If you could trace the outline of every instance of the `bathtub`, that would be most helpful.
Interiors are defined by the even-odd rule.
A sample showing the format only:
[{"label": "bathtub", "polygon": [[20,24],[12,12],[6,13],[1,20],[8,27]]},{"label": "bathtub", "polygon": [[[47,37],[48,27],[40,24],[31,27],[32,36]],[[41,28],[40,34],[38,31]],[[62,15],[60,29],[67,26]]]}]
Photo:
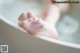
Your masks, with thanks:
[{"label": "bathtub", "polygon": [[[16,11],[13,11],[7,12],[10,10],[8,6],[7,8],[8,8],[6,12],[6,7],[4,7],[0,8],[0,45],[8,45],[8,51],[9,49],[8,53],[80,53],[80,41],[79,36],[73,38],[77,40],[75,41],[76,40],[71,41],[70,39],[72,38],[68,39],[67,39],[69,36],[68,37],[64,36],[61,37],[63,38],[53,39],[52,39],[48,37],[40,35],[38,35],[34,36],[36,37],[32,36],[22,29],[17,25],[18,21],[17,20],[18,16],[20,13],[21,9],[22,10],[24,10],[19,7],[18,9],[17,8],[13,8],[14,6],[14,4],[11,5],[13,6],[9,6],[13,9],[16,9]],[[77,7],[72,10],[71,9],[71,14],[69,14],[75,18],[75,19],[79,21],[80,19],[79,20],[80,14],[79,16],[80,11],[79,13],[80,6],[79,8],[80,5],[78,3]],[[19,8],[20,10],[20,11],[18,11]],[[26,11],[25,8],[24,11]],[[6,6],[5,4],[4,6]],[[79,27],[78,29],[80,29]],[[2,11],[3,10],[5,11]],[[7,13],[8,12],[8,15]],[[14,14],[15,13],[17,14]]]}]

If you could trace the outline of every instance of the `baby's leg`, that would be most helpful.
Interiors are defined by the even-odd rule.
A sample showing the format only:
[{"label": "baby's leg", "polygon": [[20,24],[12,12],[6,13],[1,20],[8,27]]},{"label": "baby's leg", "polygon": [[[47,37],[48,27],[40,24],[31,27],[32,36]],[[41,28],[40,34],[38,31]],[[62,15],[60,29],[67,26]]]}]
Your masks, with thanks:
[{"label": "baby's leg", "polygon": [[50,4],[47,15],[45,19],[45,22],[47,22],[52,25],[55,26],[60,17],[60,8],[59,10],[58,6],[51,4]]},{"label": "baby's leg", "polygon": [[[69,9],[69,4],[56,4],[52,3],[55,1],[59,1],[57,0],[44,0],[47,1],[47,5],[48,7],[43,10],[43,14],[42,12],[43,16],[42,19],[45,20],[46,24],[50,26],[49,28],[53,29],[56,34],[57,34],[57,32],[55,26],[59,19],[61,14],[63,14],[67,13],[67,12]],[[62,1],[62,0],[58,0],[60,1]],[[65,1],[66,1],[68,0],[63,0]],[[48,5],[49,5],[50,6],[48,6]],[[49,10],[46,10],[47,9]]]},{"label": "baby's leg", "polygon": [[58,6],[51,4],[50,4],[46,18],[45,17],[44,21],[46,24],[47,28],[49,28],[52,32],[53,30],[53,34],[54,32],[57,36],[58,34],[58,33],[55,26],[58,21],[60,17],[60,11],[58,7]]}]

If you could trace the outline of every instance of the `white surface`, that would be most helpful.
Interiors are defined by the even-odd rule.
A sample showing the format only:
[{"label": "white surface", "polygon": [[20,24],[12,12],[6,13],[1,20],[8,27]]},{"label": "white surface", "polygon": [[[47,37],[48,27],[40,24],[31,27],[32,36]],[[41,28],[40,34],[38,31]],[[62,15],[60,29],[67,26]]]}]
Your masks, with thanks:
[{"label": "white surface", "polygon": [[27,33],[26,33],[22,31],[20,31],[20,29],[14,24],[6,19],[2,17],[1,18],[0,23],[1,29],[0,27],[1,31],[0,29],[1,33],[0,32],[1,35],[0,36],[3,37],[1,38],[5,40],[5,42],[3,40],[1,41],[0,39],[1,42],[0,43],[5,44],[6,41],[7,46],[8,44],[9,46],[9,53],[54,53],[52,52],[57,53],[80,53],[80,45],[76,44],[75,44],[64,42],[57,40],[49,38],[44,36],[38,35],[35,37],[32,36]]}]

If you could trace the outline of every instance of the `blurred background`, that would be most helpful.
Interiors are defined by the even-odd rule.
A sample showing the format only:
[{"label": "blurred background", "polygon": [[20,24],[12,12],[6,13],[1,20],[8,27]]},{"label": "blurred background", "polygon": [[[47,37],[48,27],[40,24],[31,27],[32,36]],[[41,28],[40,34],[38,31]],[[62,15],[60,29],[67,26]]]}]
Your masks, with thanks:
[{"label": "blurred background", "polygon": [[[42,0],[0,0],[0,15],[1,15],[6,18],[10,21],[16,24],[17,26],[18,21],[19,20],[17,20],[19,16],[22,12],[26,12],[30,10],[33,12],[34,12],[34,14],[38,17],[39,17],[40,11],[43,6],[44,8],[45,2]],[[80,28],[79,24],[80,25],[79,23],[80,19],[80,4],[73,4],[73,5],[69,12],[61,17],[59,21],[56,25],[56,27],[59,33],[60,34],[58,39],[64,41],[70,42],[74,42],[75,40],[76,43],[80,43],[79,39],[80,40],[79,36],[80,38],[79,34],[80,30],[79,26]]]},{"label": "blurred background", "polygon": [[[57,38],[57,40],[64,41],[64,42],[70,42],[70,43],[80,44],[80,3],[79,4],[74,4],[74,6],[70,9],[70,11],[66,14],[62,16],[61,17],[56,25],[56,27],[59,34],[59,37]],[[40,13],[41,8],[44,7],[45,4],[43,0],[0,0],[0,15],[1,15],[16,25],[16,26],[19,26],[17,24],[18,23],[18,20],[17,19],[18,19],[18,17],[22,12],[27,12],[28,11],[31,10],[32,12],[34,12],[35,15],[38,17]],[[26,38],[24,38],[26,36],[22,37],[22,35],[20,35],[21,34],[20,32],[17,33],[17,31],[16,31],[16,34],[18,34],[18,36],[16,37],[15,33],[14,36],[12,36],[12,38],[14,38],[15,39],[15,41],[14,40],[11,40],[12,42],[14,42],[14,43],[12,43],[12,44],[16,45],[14,44],[16,40],[18,40],[18,37],[20,42],[20,40],[23,41],[22,43],[19,42],[18,44],[22,44],[23,42],[26,42]],[[0,28],[0,44],[7,44],[7,41],[4,39],[8,36],[6,36],[6,37],[5,36],[1,35],[7,32],[4,32],[5,28],[8,28],[6,27],[3,29]],[[11,30],[11,29],[7,29],[7,31]],[[76,1],[79,1],[79,0],[76,0]],[[0,26],[3,25],[0,23],[1,25]],[[23,39],[23,40],[21,40],[21,39]],[[10,41],[10,40],[7,40]],[[10,38],[10,39],[12,39]],[[20,33],[20,34],[19,33]],[[20,35],[20,36],[19,36]],[[10,36],[11,37],[11,36]],[[4,38],[5,37],[5,38]],[[22,37],[22,38],[21,37]],[[21,38],[21,39],[20,39]],[[11,44],[11,43],[10,43]],[[18,46],[18,45],[17,46]]]},{"label": "blurred background", "polygon": [[[54,46],[56,45],[53,46],[53,44],[42,41],[44,40],[35,39],[34,37],[28,36],[28,34],[21,32],[23,31],[17,30],[11,26],[9,26],[9,25],[5,23],[0,20],[0,45],[4,45],[5,44],[9,45],[9,52],[12,53],[12,52],[15,53],[26,53],[24,52],[31,53],[36,53],[34,52],[40,53],[38,52],[43,53],[48,53],[52,52],[53,53],[53,51],[56,53],[60,51],[64,51],[65,53],[64,47],[63,50],[59,49],[59,51],[57,51],[58,47]],[[67,14],[65,14],[62,16],[61,17],[57,23],[56,26],[56,28],[59,34],[59,37],[56,39],[58,40],[71,43],[76,44],[80,44],[80,3],[78,4],[73,4],[73,5]],[[35,16],[39,17],[40,15],[40,11],[45,5],[45,4],[44,0],[0,0],[0,15],[4,17],[5,18],[10,21],[10,22],[15,24],[15,26],[18,26],[18,19],[19,15],[23,12],[26,12],[30,10],[33,12],[34,12]],[[52,48],[57,48],[56,49],[52,50],[54,49]],[[80,0],[75,0],[78,1]],[[50,50],[51,47],[52,49]],[[34,48],[35,46],[35,50]]]}]

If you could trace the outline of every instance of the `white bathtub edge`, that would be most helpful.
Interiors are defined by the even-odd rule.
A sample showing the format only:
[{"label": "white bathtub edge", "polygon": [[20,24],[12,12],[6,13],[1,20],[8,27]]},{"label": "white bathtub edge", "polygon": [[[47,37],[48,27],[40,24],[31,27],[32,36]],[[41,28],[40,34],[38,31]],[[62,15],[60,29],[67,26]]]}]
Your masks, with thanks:
[{"label": "white bathtub edge", "polygon": [[[62,45],[74,48],[79,49],[80,49],[80,45],[78,44],[76,44],[65,42],[54,39],[49,38],[44,36],[38,35],[36,35],[36,37],[50,42]],[[25,31],[18,27],[19,26],[13,23],[7,19],[0,15],[0,19],[11,26],[24,32],[27,32]]]}]

